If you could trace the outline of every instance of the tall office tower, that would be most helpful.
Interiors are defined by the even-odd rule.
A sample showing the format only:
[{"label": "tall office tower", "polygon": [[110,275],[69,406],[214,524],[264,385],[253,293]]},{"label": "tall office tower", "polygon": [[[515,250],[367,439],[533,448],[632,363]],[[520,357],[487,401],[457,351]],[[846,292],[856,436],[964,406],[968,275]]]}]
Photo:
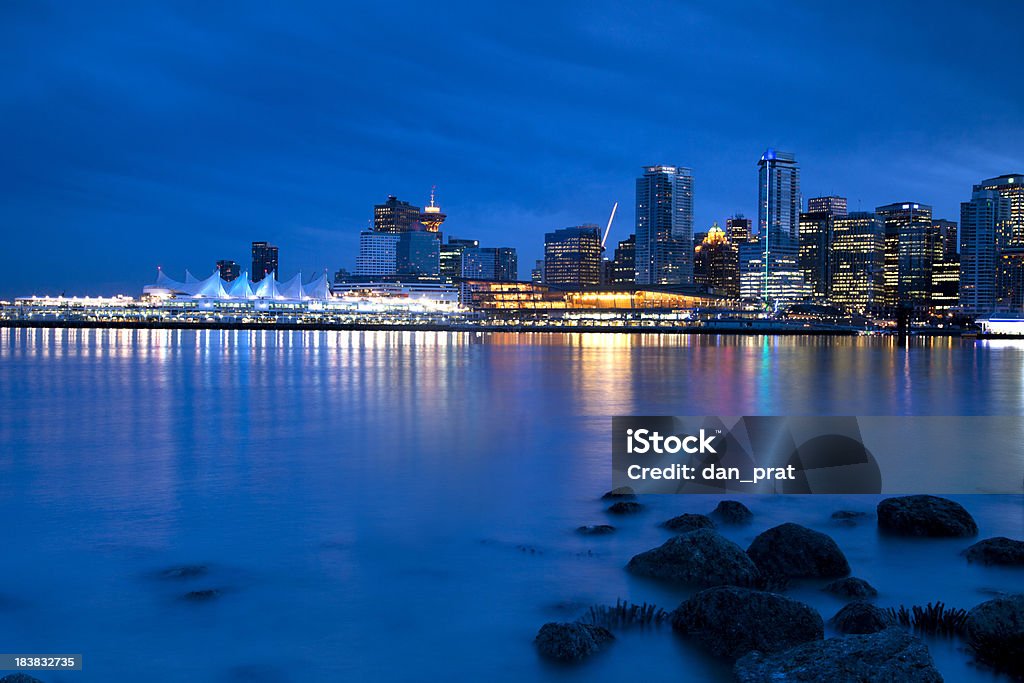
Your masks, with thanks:
[{"label": "tall office tower", "polygon": [[745,218],[742,214],[739,214],[726,220],[726,231],[728,240],[735,245],[749,241],[752,237],[753,233],[752,226],[752,220]]},{"label": "tall office tower", "polygon": [[397,272],[397,245],[400,237],[399,233],[368,231],[360,232],[359,252],[356,261],[355,275],[361,277],[383,277],[394,276]]},{"label": "tall office tower", "polygon": [[545,283],[551,285],[578,286],[598,285],[601,281],[601,233],[598,225],[588,224],[554,231],[545,235]]},{"label": "tall office tower", "polygon": [[931,255],[932,264],[930,302],[930,312],[939,315],[952,312],[959,308],[959,273],[958,226],[957,222],[941,219],[933,219],[927,234],[927,248]]},{"label": "tall office tower", "polygon": [[884,304],[885,282],[884,272],[885,258],[885,224],[872,212],[853,212],[835,219],[832,227],[831,292],[830,301],[860,313],[872,313],[880,311]]},{"label": "tall office tower", "polygon": [[252,267],[250,278],[254,282],[260,282],[266,275],[271,275],[275,278],[278,278],[279,256],[279,252],[278,247],[271,245],[265,241],[254,241],[251,245]]},{"label": "tall office tower", "polygon": [[411,230],[400,233],[395,246],[396,250],[396,274],[400,276],[423,278],[438,278],[440,271],[440,240],[438,234],[424,230]]},{"label": "tall office tower", "polygon": [[421,212],[419,208],[408,203],[397,199],[394,195],[389,195],[385,203],[374,207],[374,231],[384,233],[398,233],[413,229],[414,224],[419,223]]},{"label": "tall office tower", "polygon": [[999,248],[1018,247],[1024,247],[1024,174],[1009,174],[985,180],[974,186],[973,190],[982,190],[995,191],[1009,201],[1009,217],[997,238],[997,244]]},{"label": "tall office tower", "polygon": [[468,279],[503,281],[516,281],[518,277],[517,252],[514,248],[490,248],[472,247],[464,250],[462,254],[462,277]]},{"label": "tall office tower", "polygon": [[531,282],[538,284],[542,284],[544,281],[544,259],[537,259],[534,266],[531,270]]},{"label": "tall office tower", "polygon": [[983,316],[990,314],[995,310],[997,299],[997,258],[999,251],[997,244],[999,237],[1006,234],[1006,225],[1011,219],[1011,201],[994,190],[977,189],[973,192],[971,200],[961,204],[960,239],[960,309],[968,315]]},{"label": "tall office tower", "polygon": [[228,282],[232,282],[239,277],[241,273],[239,264],[233,260],[218,260],[216,263],[216,267],[222,279]]},{"label": "tall office tower", "polygon": [[[999,312],[1017,314],[1024,313],[1024,247],[1005,247],[998,252],[997,259],[997,295],[996,308]],[[1012,216],[1012,204],[1010,210]]]},{"label": "tall office tower", "polygon": [[911,202],[901,202],[877,207],[876,212],[885,225],[886,233],[885,265],[886,303],[892,307],[910,307],[917,313],[922,313],[930,309],[931,274],[935,253],[934,243],[930,238],[932,219],[932,208],[928,205]]},{"label": "tall office tower", "polygon": [[760,297],[762,301],[771,306],[789,305],[804,298],[809,294],[799,265],[799,222],[801,205],[799,167],[793,154],[769,149],[759,159],[759,187],[758,234],[762,251],[761,266],[763,270]]},{"label": "tall office tower", "polygon": [[824,300],[829,296],[831,284],[831,257],[833,226],[836,219],[847,215],[847,198],[833,196],[812,198],[808,200],[808,211],[800,214],[799,233],[799,255],[801,271],[811,296]]},{"label": "tall office tower", "polygon": [[643,285],[672,284],[693,284],[692,246],[693,228],[693,177],[689,168],[674,166],[647,166],[636,182],[636,242],[635,261],[636,283]]},{"label": "tall office tower", "polygon": [[619,241],[614,253],[611,284],[615,286],[633,286],[636,282],[635,262],[636,246],[636,234],[631,234],[627,239]]},{"label": "tall office tower", "polygon": [[431,189],[430,202],[428,206],[424,207],[418,218],[419,222],[423,224],[426,230],[429,232],[437,233],[447,217],[436,203],[436,187]]},{"label": "tall office tower", "polygon": [[739,255],[738,248],[728,240],[725,232],[715,223],[708,231],[700,244],[695,247],[695,284],[706,291],[735,299],[740,296]]},{"label": "tall office tower", "polygon": [[467,249],[480,247],[478,240],[449,237],[447,243],[439,246],[439,275],[449,281],[462,276],[462,253]]},{"label": "tall office tower", "polygon": [[932,224],[932,233],[941,245],[941,258],[944,260],[954,260],[958,253],[958,225],[956,221],[951,221],[943,219],[933,219]]}]

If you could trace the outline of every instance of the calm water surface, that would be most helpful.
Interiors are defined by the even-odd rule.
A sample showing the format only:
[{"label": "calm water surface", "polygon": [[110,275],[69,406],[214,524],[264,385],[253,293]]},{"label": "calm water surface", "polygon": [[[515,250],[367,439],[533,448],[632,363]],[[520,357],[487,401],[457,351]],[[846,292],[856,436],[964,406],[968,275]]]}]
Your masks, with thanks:
[{"label": "calm water surface", "polygon": [[[671,609],[689,593],[629,576],[622,569],[629,557],[669,538],[657,523],[683,511],[708,512],[715,497],[652,497],[645,514],[615,521],[621,532],[607,538],[579,538],[575,526],[609,521],[598,496],[609,487],[609,416],[620,414],[1022,415],[1024,408],[1024,344],[874,339],[409,333],[44,330],[3,330],[0,343],[0,651],[84,653],[85,672],[47,676],[46,681],[71,681],[603,680],[726,680],[729,664],[707,657],[668,629],[624,633],[610,651],[578,667],[554,667],[538,659],[530,641],[544,621],[575,619],[589,604],[648,600]],[[744,499],[757,515],[751,528],[725,532],[743,546],[766,527],[792,520],[831,533],[846,551],[855,572],[879,588],[881,606],[935,601],[968,608],[999,591],[1020,590],[1021,573],[967,565],[958,555],[966,541],[896,541],[878,538],[872,521],[852,528],[834,526],[828,516],[836,509],[873,510],[877,497],[762,497]],[[960,496],[980,524],[982,536],[1024,536],[1022,496]],[[969,665],[957,641],[932,640],[929,645],[947,680],[1000,680]],[[810,583],[790,592],[830,616],[842,605]],[[176,581],[158,579],[159,571],[181,564],[209,564],[206,576]],[[213,602],[191,603],[182,594],[208,588],[223,591]]]}]

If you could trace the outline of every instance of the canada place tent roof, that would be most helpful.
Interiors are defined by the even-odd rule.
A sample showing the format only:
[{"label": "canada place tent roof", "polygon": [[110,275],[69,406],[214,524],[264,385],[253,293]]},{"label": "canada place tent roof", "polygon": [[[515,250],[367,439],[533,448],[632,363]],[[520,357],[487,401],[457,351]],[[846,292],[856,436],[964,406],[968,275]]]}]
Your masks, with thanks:
[{"label": "canada place tent roof", "polygon": [[202,280],[195,278],[187,269],[184,283],[168,277],[160,268],[155,284],[144,286],[144,293],[169,295],[181,298],[204,298],[230,300],[268,299],[277,300],[325,300],[331,295],[326,273],[322,273],[306,284],[302,284],[301,273],[282,283],[270,274],[259,282],[251,282],[247,271],[231,283],[221,279],[219,270],[215,270],[210,276]]}]

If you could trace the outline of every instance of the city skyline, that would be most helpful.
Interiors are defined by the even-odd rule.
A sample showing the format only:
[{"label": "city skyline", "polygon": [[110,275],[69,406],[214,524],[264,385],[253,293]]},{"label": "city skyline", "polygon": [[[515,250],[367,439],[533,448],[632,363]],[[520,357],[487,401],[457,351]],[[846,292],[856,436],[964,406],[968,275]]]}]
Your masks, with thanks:
[{"label": "city skyline", "polygon": [[[545,232],[583,223],[603,223],[613,202],[632,204],[634,180],[644,164],[685,164],[694,174],[694,232],[737,213],[757,217],[756,160],[767,147],[792,151],[800,161],[803,196],[848,196],[851,212],[909,199],[933,205],[935,217],[956,220],[973,183],[1022,169],[1024,96],[987,64],[998,63],[1020,7],[896,7],[868,6],[853,17],[838,9],[798,3],[782,11],[764,7],[677,7],[653,3],[658,23],[641,7],[524,8],[510,25],[485,8],[324,8],[317,14],[254,7],[244,19],[154,5],[122,11],[4,7],[5,44],[12,59],[0,65],[10,86],[3,101],[10,136],[0,219],[19,258],[0,287],[0,294],[135,292],[157,267],[203,271],[220,258],[246,263],[249,242],[263,239],[281,248],[285,274],[353,266],[368,208],[391,194],[424,207],[435,184],[447,234],[515,247],[522,265],[541,257]],[[609,244],[623,240],[636,228],[625,211],[613,226]],[[689,59],[686,75],[656,63],[658,55]],[[882,105],[857,92],[889,91]],[[765,44],[762,37],[774,31],[793,40]]]}]

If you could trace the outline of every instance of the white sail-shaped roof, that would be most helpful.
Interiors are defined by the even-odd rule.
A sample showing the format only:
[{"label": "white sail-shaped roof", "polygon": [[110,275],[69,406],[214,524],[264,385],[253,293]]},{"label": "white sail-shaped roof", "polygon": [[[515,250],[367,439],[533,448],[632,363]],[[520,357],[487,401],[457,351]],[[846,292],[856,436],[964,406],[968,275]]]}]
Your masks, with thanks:
[{"label": "white sail-shaped roof", "polygon": [[185,284],[191,284],[200,282],[196,277],[192,275],[190,271],[186,268],[185,275]]},{"label": "white sail-shaped roof", "polygon": [[326,272],[322,272],[319,276],[315,278],[310,282],[303,286],[304,298],[320,300],[326,300],[330,295],[330,287],[327,278]]},{"label": "white sail-shaped roof", "polygon": [[279,284],[279,292],[281,297],[288,299],[294,299],[299,300],[303,298],[303,291],[301,281],[301,272],[300,272],[287,281]]},{"label": "white sail-shaped roof", "polygon": [[248,277],[248,272],[244,272],[229,285],[228,294],[231,298],[246,299],[251,299],[256,297]]},{"label": "white sail-shaped roof", "polygon": [[202,281],[195,283],[194,287],[193,296],[207,298],[227,298],[227,292],[225,288],[226,283],[220,278],[220,271],[215,269],[212,275]]},{"label": "white sail-shaped roof", "polygon": [[255,294],[257,298],[268,299],[275,299],[280,298],[276,280],[272,274],[268,274],[265,278],[257,283]]},{"label": "white sail-shaped roof", "polygon": [[184,283],[174,280],[166,275],[162,269],[158,269],[158,274],[156,283],[156,287],[166,289],[172,292],[183,292],[187,290]]}]

